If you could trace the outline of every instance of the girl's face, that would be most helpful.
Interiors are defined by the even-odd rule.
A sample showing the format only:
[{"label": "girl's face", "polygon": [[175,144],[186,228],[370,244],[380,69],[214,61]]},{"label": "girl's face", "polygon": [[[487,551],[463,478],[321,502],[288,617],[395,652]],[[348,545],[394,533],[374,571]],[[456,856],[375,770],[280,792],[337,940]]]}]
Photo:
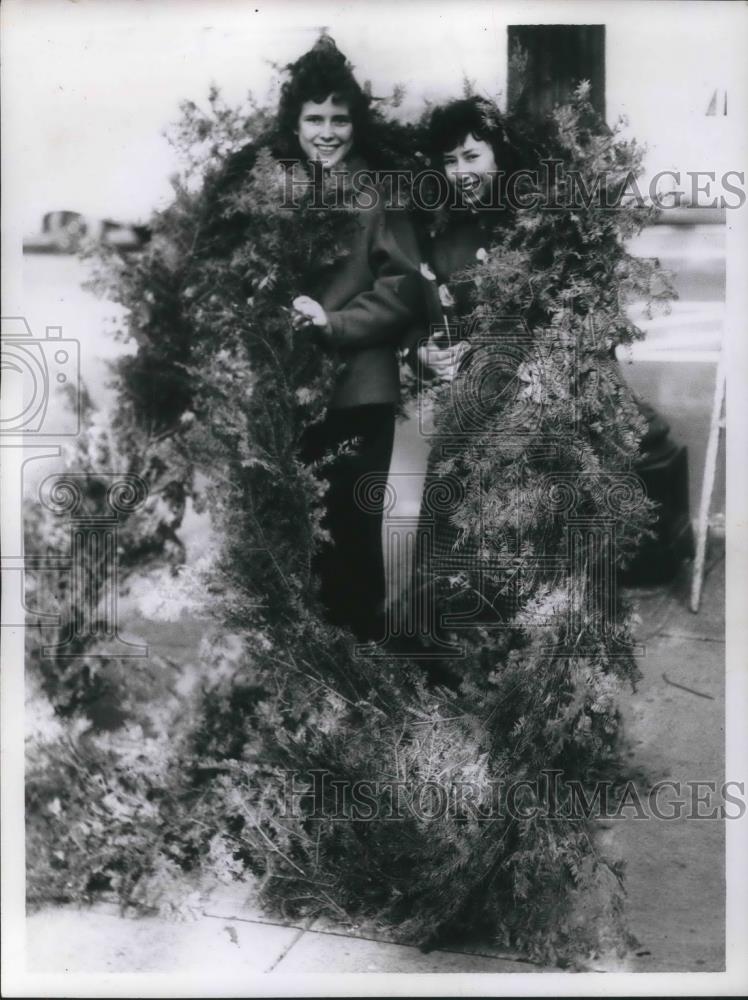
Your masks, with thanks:
[{"label": "girl's face", "polygon": [[492,148],[488,142],[478,139],[471,132],[457,147],[443,154],[443,166],[446,177],[467,204],[479,204],[489,193],[494,175],[499,171]]},{"label": "girl's face", "polygon": [[322,102],[307,101],[302,105],[298,121],[297,134],[302,151],[309,160],[318,160],[326,169],[342,164],[353,146],[353,125],[348,104],[338,102],[330,95]]}]

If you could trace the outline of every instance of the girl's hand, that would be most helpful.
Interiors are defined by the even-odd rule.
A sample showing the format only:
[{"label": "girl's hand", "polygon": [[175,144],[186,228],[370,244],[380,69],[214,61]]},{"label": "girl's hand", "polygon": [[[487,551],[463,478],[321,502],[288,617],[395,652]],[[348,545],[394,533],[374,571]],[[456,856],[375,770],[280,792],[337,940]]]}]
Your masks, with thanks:
[{"label": "girl's hand", "polygon": [[330,325],[326,312],[320,304],[308,296],[298,296],[292,303],[293,311],[292,322],[295,330],[301,329],[305,327],[313,326],[326,333],[330,333]]},{"label": "girl's hand", "polygon": [[442,381],[451,382],[459,371],[460,363],[469,346],[468,341],[462,341],[452,346],[445,348],[439,348],[432,339],[418,347],[418,358],[422,365],[428,369],[434,376]]}]

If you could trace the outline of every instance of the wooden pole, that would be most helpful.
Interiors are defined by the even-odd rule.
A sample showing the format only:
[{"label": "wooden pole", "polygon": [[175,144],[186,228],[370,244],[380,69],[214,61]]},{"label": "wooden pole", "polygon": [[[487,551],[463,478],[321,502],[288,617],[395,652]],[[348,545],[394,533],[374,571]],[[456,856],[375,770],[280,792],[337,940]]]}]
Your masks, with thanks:
[{"label": "wooden pole", "polygon": [[708,530],[708,520],[715,480],[720,431],[722,426],[722,413],[724,402],[726,377],[723,352],[721,351],[717,367],[713,404],[703,476],[697,533],[697,541],[692,580],[690,608],[693,613],[698,612],[701,597]]}]

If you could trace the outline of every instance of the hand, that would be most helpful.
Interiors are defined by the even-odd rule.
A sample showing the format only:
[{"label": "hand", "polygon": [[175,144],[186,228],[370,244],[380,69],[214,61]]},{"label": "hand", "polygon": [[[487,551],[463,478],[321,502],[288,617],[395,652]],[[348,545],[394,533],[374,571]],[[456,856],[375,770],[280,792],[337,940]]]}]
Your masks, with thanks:
[{"label": "hand", "polygon": [[462,341],[452,346],[445,348],[439,348],[432,339],[418,347],[418,356],[421,363],[432,372],[435,377],[446,382],[451,382],[459,371],[460,363],[469,346],[468,341]]},{"label": "hand", "polygon": [[310,326],[315,327],[326,333],[331,332],[328,318],[326,312],[318,302],[307,296],[299,296],[292,302],[293,310],[292,324],[295,330]]}]

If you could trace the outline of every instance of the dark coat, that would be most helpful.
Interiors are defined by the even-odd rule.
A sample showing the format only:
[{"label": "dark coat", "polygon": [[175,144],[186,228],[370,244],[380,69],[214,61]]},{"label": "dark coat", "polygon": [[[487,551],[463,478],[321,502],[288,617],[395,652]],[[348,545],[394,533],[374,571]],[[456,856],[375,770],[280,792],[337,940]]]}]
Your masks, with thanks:
[{"label": "dark coat", "polygon": [[[341,408],[374,403],[397,403],[400,397],[398,350],[419,337],[427,329],[426,322],[423,280],[420,274],[420,253],[410,213],[404,208],[387,205],[381,188],[373,198],[370,189],[366,201],[356,208],[355,222],[351,227],[348,254],[325,278],[318,292],[320,302],[328,315],[331,332],[324,340],[340,353],[346,364],[333,391],[330,408]],[[353,159],[350,171],[365,169],[364,163]]]},{"label": "dark coat", "polygon": [[[384,192],[374,188],[370,181],[354,200],[355,215],[340,241],[346,256],[330,268],[309,276],[309,285],[302,291],[321,303],[330,320],[331,332],[320,338],[323,345],[339,352],[345,363],[333,392],[329,407],[337,409],[369,404],[396,404],[400,397],[398,351],[403,345],[416,341],[426,327],[423,282],[419,270],[421,258],[410,213],[404,208],[389,206]],[[224,245],[232,239],[241,240],[244,223],[240,217],[226,219],[222,211],[226,196],[238,185],[255,164],[259,146],[248,144],[232,156],[211,188],[215,207],[207,213],[206,237],[218,237]],[[362,159],[353,156],[347,166],[350,177],[367,168]]]}]

